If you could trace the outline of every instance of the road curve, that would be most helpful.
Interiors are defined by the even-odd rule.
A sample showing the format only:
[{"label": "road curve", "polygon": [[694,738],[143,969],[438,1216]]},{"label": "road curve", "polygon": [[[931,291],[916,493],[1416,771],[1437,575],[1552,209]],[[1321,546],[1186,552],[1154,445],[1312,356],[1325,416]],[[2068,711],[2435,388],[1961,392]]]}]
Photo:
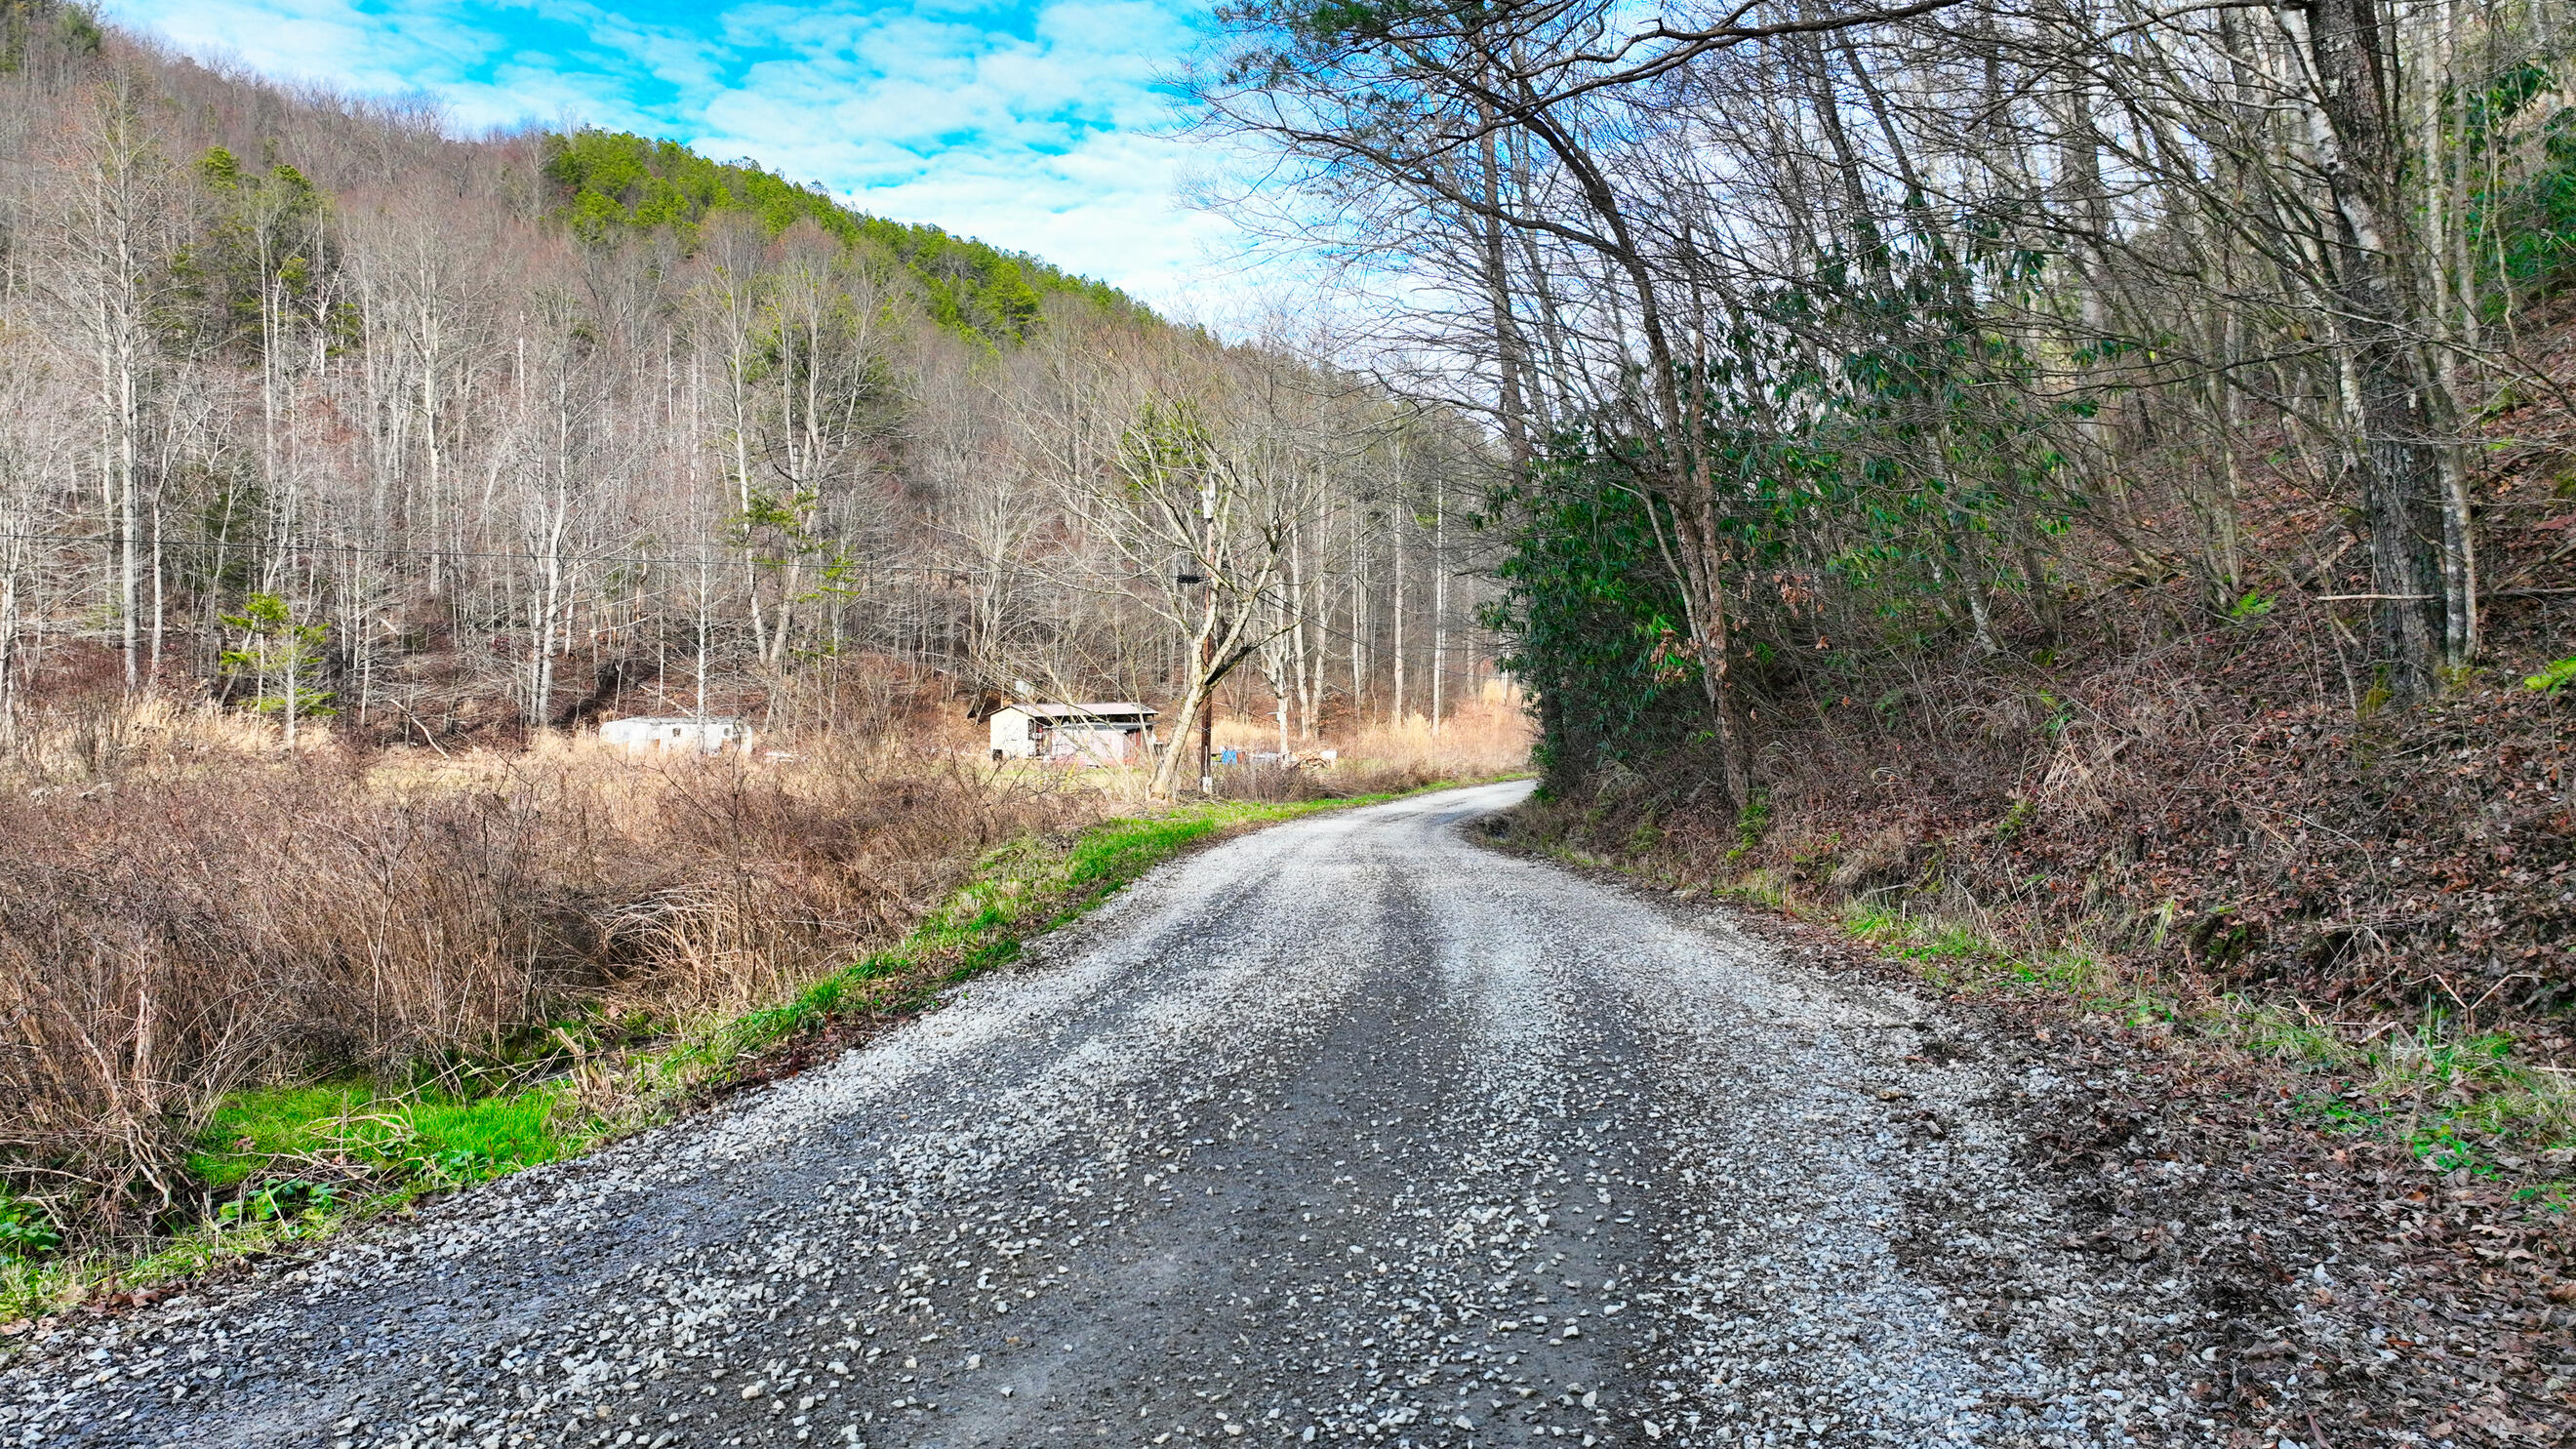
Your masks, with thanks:
[{"label": "road curve", "polygon": [[2015,1110],[2058,1089],[2036,1068],[1996,1066],[1971,1032],[1902,992],[1805,967],[1704,909],[1695,917],[1476,843],[1470,823],[1526,790],[1500,784],[1328,815],[1256,833],[1157,872],[1089,919],[874,1044],[700,1117],[573,1163],[526,1173],[249,1280],[55,1334],[0,1374],[0,1445],[966,1445],[2069,1444],[2196,1439],[2182,1378],[2141,1346],[2195,1315],[2181,1288],[2074,1265],[2056,1207],[2016,1169]]}]

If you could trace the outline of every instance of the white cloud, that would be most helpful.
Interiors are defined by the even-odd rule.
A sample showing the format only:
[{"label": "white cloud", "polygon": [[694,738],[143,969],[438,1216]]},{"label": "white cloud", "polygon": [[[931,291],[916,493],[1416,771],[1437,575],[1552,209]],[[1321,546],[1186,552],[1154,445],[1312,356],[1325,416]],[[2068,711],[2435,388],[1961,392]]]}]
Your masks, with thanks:
[{"label": "white cloud", "polygon": [[1158,305],[1180,305],[1211,282],[1207,252],[1232,246],[1221,220],[1178,208],[1175,192],[1187,144],[1143,133],[1166,117],[1152,81],[1191,40],[1178,0],[1029,0],[1023,7],[970,0],[792,6],[760,0],[707,10],[687,25],[634,18],[582,0],[381,0],[363,13],[352,0],[111,0],[110,15],[195,53],[233,57],[261,72],[364,92],[434,94],[464,130],[514,123],[576,121],[679,138],[720,159],[748,158],[796,180],[818,180],[862,209],[978,237],[1117,284]]}]

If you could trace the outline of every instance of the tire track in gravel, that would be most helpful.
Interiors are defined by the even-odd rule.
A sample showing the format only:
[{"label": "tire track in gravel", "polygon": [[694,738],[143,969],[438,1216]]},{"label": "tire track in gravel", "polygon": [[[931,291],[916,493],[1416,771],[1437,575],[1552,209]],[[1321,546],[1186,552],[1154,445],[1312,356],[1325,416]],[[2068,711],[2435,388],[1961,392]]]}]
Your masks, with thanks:
[{"label": "tire track in gravel", "polygon": [[[1500,785],[1278,826],[1165,869],[916,1023],[713,1115],[503,1182],[253,1279],[55,1333],[0,1375],[0,1445],[713,1445],[1640,1444],[1727,1445],[2192,1442],[2196,1424],[2176,1387],[2120,1362],[2116,1336],[2050,1327],[2171,1312],[2169,1287],[2078,1284],[2050,1200],[2014,1173],[2011,1101],[2048,1093],[2049,1083],[1925,1061],[1931,1008],[1893,990],[1804,973],[1714,916],[1688,922],[1556,869],[1478,848],[1459,829],[1526,788]],[[1909,1271],[1927,1251],[1984,1273]]]}]

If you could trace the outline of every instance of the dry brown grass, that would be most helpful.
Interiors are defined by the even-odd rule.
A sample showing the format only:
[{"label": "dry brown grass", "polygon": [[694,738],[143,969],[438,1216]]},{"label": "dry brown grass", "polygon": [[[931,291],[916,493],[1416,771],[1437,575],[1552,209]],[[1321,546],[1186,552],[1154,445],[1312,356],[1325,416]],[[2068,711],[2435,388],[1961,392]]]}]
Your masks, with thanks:
[{"label": "dry brown grass", "polygon": [[1360,731],[1349,752],[1357,760],[1412,765],[1431,771],[1435,778],[1480,777],[1527,768],[1536,733],[1521,693],[1507,681],[1493,681],[1473,696],[1457,701],[1434,732],[1426,715],[1414,714],[1395,724],[1373,724]]},{"label": "dry brown grass", "polygon": [[326,742],[286,760],[268,732],[217,715],[150,705],[130,712],[68,711],[21,731],[0,807],[0,1164],[21,1190],[70,1205],[102,1233],[138,1228],[181,1196],[184,1146],[224,1090],[355,1069],[418,1082],[526,1059],[560,1023],[596,1034],[622,1019],[665,1021],[775,1000],[903,930],[996,842],[1098,812],[1090,796],[995,782],[967,763],[875,748],[805,744],[791,760],[638,759],[561,742],[517,755],[347,754]]},{"label": "dry brown grass", "polygon": [[[1535,733],[1519,691],[1507,681],[1493,681],[1473,695],[1454,702],[1435,730],[1426,714],[1409,714],[1401,721],[1372,720],[1313,741],[1290,740],[1296,754],[1331,746],[1340,758],[1323,770],[1245,764],[1228,771],[1223,790],[1236,799],[1294,799],[1396,792],[1447,780],[1483,779],[1527,769]],[[1214,732],[1217,744],[1254,752],[1277,751],[1276,725],[1264,719],[1221,718]]]},{"label": "dry brown grass", "polygon": [[[1355,732],[1346,723],[1311,740],[1290,735],[1290,753],[1302,761],[1292,765],[1252,760],[1218,768],[1218,795],[1233,800],[1287,802],[1402,792],[1446,781],[1489,779],[1527,769],[1535,733],[1517,690],[1497,682],[1458,704],[1434,731],[1426,715],[1410,715],[1402,723],[1370,722]],[[1153,767],[1073,767],[1019,760],[1000,767],[1001,777],[1094,796],[1105,813],[1153,809]],[[1276,720],[1265,716],[1221,715],[1212,730],[1214,746],[1251,756],[1272,755],[1280,748]],[[1180,791],[1185,798],[1196,796],[1196,777],[1185,769]],[[1328,766],[1313,757],[1327,748],[1338,755]],[[1195,737],[1179,742],[1178,748],[1195,750]]]},{"label": "dry brown grass", "polygon": [[[909,929],[994,845],[1032,830],[1068,827],[1140,805],[1142,772],[988,769],[974,751],[820,738],[763,738],[759,757],[636,757],[554,735],[524,750],[353,749],[318,727],[289,758],[273,725],[209,707],[104,694],[63,698],[28,716],[0,751],[0,1192],[49,1202],[55,1219],[87,1239],[127,1238],[186,1206],[186,1152],[226,1091],[346,1073],[475,1093],[626,1039],[777,1002]],[[1516,699],[1499,691],[1466,702],[1435,735],[1423,719],[1362,733],[1332,770],[1237,770],[1223,787],[1234,798],[1296,799],[1376,793],[1509,771],[1526,761],[1528,733]]]}]

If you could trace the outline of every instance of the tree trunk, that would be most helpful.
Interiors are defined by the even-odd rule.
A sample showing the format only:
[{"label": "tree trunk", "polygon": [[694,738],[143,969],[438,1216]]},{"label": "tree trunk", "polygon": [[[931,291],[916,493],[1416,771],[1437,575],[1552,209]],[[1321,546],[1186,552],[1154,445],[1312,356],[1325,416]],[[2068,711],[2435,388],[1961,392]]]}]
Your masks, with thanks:
[{"label": "tree trunk", "polygon": [[2309,48],[2331,137],[2321,164],[2333,205],[2331,269],[2344,363],[2341,373],[2347,422],[2358,433],[2355,460],[2373,578],[2375,629],[2391,692],[2403,698],[2423,697],[2435,688],[2445,623],[2439,543],[2444,533],[2436,502],[2441,466],[2423,394],[2432,380],[2419,375],[2422,310],[2411,283],[2407,227],[2402,191],[2403,151],[2393,102],[2389,36],[2372,0],[2316,0],[2306,9]]}]

